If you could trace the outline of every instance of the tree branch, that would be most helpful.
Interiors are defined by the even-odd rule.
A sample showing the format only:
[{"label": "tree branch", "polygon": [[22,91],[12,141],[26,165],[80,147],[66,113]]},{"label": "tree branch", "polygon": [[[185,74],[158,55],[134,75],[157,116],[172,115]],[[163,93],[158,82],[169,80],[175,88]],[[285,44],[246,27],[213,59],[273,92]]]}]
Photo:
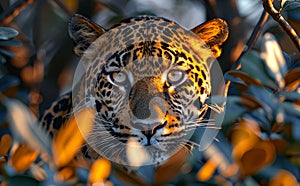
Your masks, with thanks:
[{"label": "tree branch", "polygon": [[278,10],[275,9],[273,5],[273,1],[271,0],[262,0],[264,9],[270,14],[275,21],[279,23],[280,27],[281,26],[291,39],[295,45],[298,50],[300,51],[300,39],[296,32],[295,31],[290,25],[283,17]]},{"label": "tree branch", "polygon": [[263,27],[267,21],[269,16],[269,15],[264,9],[263,11],[260,18],[253,31],[248,41],[247,42],[243,51],[240,55],[238,59],[236,61],[232,66],[231,68],[232,70],[236,70],[240,69],[240,62],[241,58],[251,50],[256,42],[258,38],[261,33]]}]

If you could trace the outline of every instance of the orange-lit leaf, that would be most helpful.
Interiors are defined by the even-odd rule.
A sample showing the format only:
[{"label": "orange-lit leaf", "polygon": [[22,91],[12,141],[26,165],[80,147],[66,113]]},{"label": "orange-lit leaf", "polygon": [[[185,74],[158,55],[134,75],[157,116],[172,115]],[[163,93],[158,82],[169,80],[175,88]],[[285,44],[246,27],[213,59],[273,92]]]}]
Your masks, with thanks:
[{"label": "orange-lit leaf", "polygon": [[247,119],[242,119],[232,134],[232,139],[231,139],[233,146],[232,156],[235,161],[240,167],[241,171],[244,176],[253,174],[263,167],[273,162],[276,155],[276,149],[271,141],[266,140],[262,140],[259,136],[260,136],[260,130],[258,125],[255,121]]},{"label": "orange-lit leaf", "polygon": [[241,104],[248,108],[252,110],[256,109],[263,106],[262,105],[262,104],[258,102],[255,98],[249,95],[242,95],[240,96],[241,100]]},{"label": "orange-lit leaf", "polygon": [[[247,141],[243,143],[249,144],[251,146],[252,146],[251,144],[255,144],[259,139],[260,130],[258,125],[255,121],[247,119],[244,119],[240,121],[237,127],[233,130],[231,138],[231,141],[233,145],[237,145],[242,142],[245,141]],[[244,148],[246,148],[245,144],[243,144]]]},{"label": "orange-lit leaf", "polygon": [[280,170],[270,181],[269,186],[293,186],[300,185],[297,182],[297,181],[294,175],[289,172],[285,170]]},{"label": "orange-lit leaf", "polygon": [[278,138],[273,138],[275,139],[271,139],[271,141],[273,144],[275,148],[277,153],[284,153],[286,150],[288,146],[288,142],[286,140]]},{"label": "orange-lit leaf", "polygon": [[299,69],[295,69],[288,72],[287,73],[284,78],[285,79],[286,89],[290,91],[294,90],[298,87],[300,83],[300,79],[299,75],[300,73],[300,69],[298,68]]},{"label": "orange-lit leaf", "polygon": [[74,167],[66,167],[64,168],[58,172],[57,176],[55,177],[59,180],[57,181],[64,181],[69,180],[75,177],[76,175],[76,171]]},{"label": "orange-lit leaf", "polygon": [[92,109],[88,108],[82,110],[76,114],[66,123],[62,127],[58,132],[54,138],[52,149],[53,149],[54,158],[55,164],[59,167],[61,167],[67,165],[74,157],[77,152],[85,141],[84,139],[89,133],[93,125],[93,121],[95,113],[96,112]]},{"label": "orange-lit leaf", "polygon": [[198,172],[197,174],[197,178],[201,181],[206,181],[210,179],[214,173],[217,167],[217,165],[214,160],[215,159],[209,159]]},{"label": "orange-lit leaf", "polygon": [[229,75],[240,79],[246,83],[247,85],[251,85],[262,86],[262,83],[256,79],[248,75],[247,73],[239,71],[231,71],[227,73],[229,74]]},{"label": "orange-lit leaf", "polygon": [[111,165],[109,161],[106,159],[103,158],[96,161],[95,161],[91,168],[89,178],[90,183],[104,182],[108,177],[110,173],[111,169]]},{"label": "orange-lit leaf", "polygon": [[274,161],[276,155],[276,151],[274,145],[269,141],[259,141],[250,149],[246,150],[237,156],[240,159],[235,158],[235,159],[240,166],[243,175],[251,175],[255,173],[265,166],[269,165],[270,164]]},{"label": "orange-lit leaf", "polygon": [[9,149],[11,146],[12,139],[10,135],[6,134],[2,136],[0,143],[0,155],[6,155],[8,153]]},{"label": "orange-lit leaf", "polygon": [[12,153],[9,160],[10,165],[16,170],[14,171],[20,172],[25,170],[29,168],[34,161],[35,161],[39,154],[38,151],[33,150],[26,145],[24,144],[17,146],[16,149],[13,149]]}]

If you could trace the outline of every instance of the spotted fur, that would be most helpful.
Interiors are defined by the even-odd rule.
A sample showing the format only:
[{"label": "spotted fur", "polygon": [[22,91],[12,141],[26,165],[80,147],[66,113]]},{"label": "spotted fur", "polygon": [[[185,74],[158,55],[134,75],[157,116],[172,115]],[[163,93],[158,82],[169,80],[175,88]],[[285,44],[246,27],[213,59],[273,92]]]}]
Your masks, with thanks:
[{"label": "spotted fur", "polygon": [[[209,65],[221,53],[220,46],[227,38],[228,32],[226,23],[220,19],[216,19],[194,28],[190,31],[186,30],[174,22],[166,19],[153,16],[143,16],[127,19],[107,30],[79,15],[75,15],[70,22],[69,33],[75,44],[74,51],[85,63],[86,74],[83,82],[79,80],[77,92],[70,93],[64,96],[52,105],[44,114],[40,120],[51,135],[55,134],[73,112],[72,101],[79,102],[86,99],[97,111],[94,127],[89,137],[92,149],[98,149],[105,157],[119,155],[117,163],[128,162],[127,154],[118,147],[125,147],[133,139],[145,148],[155,163],[161,163],[178,150],[186,146],[190,146],[185,137],[191,131],[197,127],[206,113],[208,106],[205,102],[211,94],[211,87]],[[86,146],[83,150],[86,156],[93,159],[97,159],[99,155],[92,154],[92,150]],[[107,150],[109,144],[114,147],[115,143],[121,146]],[[162,157],[168,152],[166,157]]]}]

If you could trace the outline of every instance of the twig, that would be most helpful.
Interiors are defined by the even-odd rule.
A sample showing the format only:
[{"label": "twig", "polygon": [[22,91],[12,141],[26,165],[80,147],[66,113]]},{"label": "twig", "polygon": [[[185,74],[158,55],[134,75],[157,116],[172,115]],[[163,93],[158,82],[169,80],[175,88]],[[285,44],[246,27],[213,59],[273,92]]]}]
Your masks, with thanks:
[{"label": "twig", "polygon": [[[241,67],[241,58],[251,50],[259,37],[259,36],[261,33],[262,29],[267,21],[269,16],[269,14],[265,11],[267,10],[263,10],[263,11],[258,22],[255,27],[251,35],[246,44],[244,49],[238,58],[233,65],[232,64],[231,70],[239,70]],[[228,94],[229,87],[231,83],[231,81],[227,81],[225,86],[225,90],[224,94],[225,98]]]},{"label": "twig", "polygon": [[263,2],[264,9],[270,14],[275,21],[279,23],[280,27],[281,26],[291,39],[295,45],[298,50],[300,51],[300,39],[296,32],[295,31],[290,25],[283,17],[278,10],[275,9],[273,5],[273,1],[271,0],[262,0]]},{"label": "twig", "polygon": [[18,0],[5,10],[0,16],[0,25],[4,25],[4,26],[9,24],[21,11],[22,10],[28,5],[34,2],[34,0]]},{"label": "twig", "polygon": [[258,38],[261,33],[263,27],[267,21],[269,16],[269,15],[264,9],[263,11],[260,18],[253,31],[249,39],[246,44],[244,49],[236,61],[232,66],[231,69],[233,70],[237,70],[241,68],[241,66],[240,62],[241,58],[251,50],[256,42]]}]

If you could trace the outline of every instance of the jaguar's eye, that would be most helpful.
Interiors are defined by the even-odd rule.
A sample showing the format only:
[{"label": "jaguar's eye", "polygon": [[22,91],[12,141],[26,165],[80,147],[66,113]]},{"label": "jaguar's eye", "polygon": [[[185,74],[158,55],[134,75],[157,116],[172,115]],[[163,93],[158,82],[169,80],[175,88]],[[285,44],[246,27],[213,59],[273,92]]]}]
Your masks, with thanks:
[{"label": "jaguar's eye", "polygon": [[118,71],[116,72],[112,72],[109,77],[111,82],[118,85],[123,85],[128,82],[127,81],[128,78],[126,72],[122,71]]},{"label": "jaguar's eye", "polygon": [[185,72],[180,70],[173,70],[169,71],[167,75],[167,79],[168,83],[172,86],[175,86],[180,84],[184,82],[186,78],[185,79],[186,75]]}]

